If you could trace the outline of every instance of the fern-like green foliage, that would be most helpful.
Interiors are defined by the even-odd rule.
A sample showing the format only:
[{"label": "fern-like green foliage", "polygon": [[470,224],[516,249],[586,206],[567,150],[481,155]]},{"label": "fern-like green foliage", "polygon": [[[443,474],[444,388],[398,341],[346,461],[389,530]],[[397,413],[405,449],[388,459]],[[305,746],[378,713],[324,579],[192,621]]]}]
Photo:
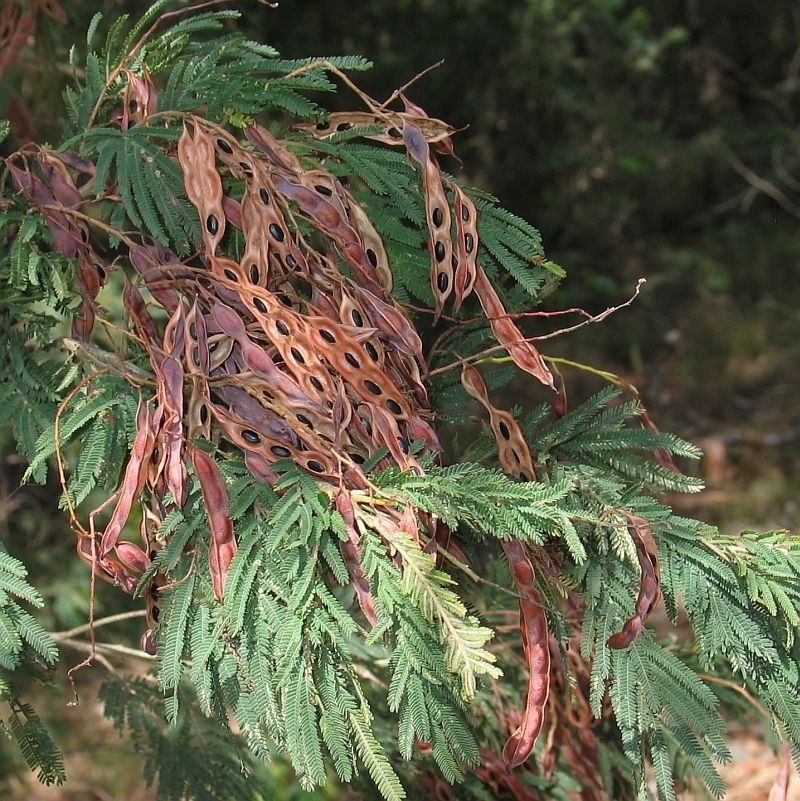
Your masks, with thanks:
[{"label": "fern-like green foliage", "polygon": [[[509,341],[501,343],[473,297],[440,331],[427,330],[433,298],[427,198],[434,178],[403,150],[382,144],[384,106],[373,102],[371,119],[323,139],[307,132],[326,123],[323,93],[353,90],[347,75],[370,67],[360,56],[289,60],[236,31],[237,12],[204,7],[189,15],[159,0],[139,19],[94,17],[84,45],[74,47],[58,163],[75,171],[76,196],[53,221],[53,199],[19,176],[34,158],[30,151],[8,159],[0,211],[0,421],[11,426],[30,481],[42,482],[54,470],[63,484],[63,504],[96,577],[134,578],[158,648],[151,676],[113,679],[102,689],[107,714],[142,756],[144,779],[157,785],[159,799],[256,799],[274,795],[268,765],[285,758],[304,791],[335,781],[373,786],[387,800],[461,781],[458,798],[486,799],[493,788],[532,788],[530,797],[645,798],[652,774],[659,799],[675,799],[678,788],[693,781],[720,798],[725,790],[716,766],[730,760],[719,699],[728,704],[722,681],[744,683],[800,763],[800,640],[800,551],[785,531],[726,537],[712,527],[676,516],[658,497],[702,488],[674,465],[700,456],[696,446],[656,429],[622,380],[610,383],[567,413],[533,380],[512,409],[501,409],[509,382],[522,380]],[[172,358],[166,336],[153,345],[134,301],[118,299],[135,279],[159,336],[167,323],[158,283],[131,270],[133,248],[160,253],[160,268],[184,270],[196,294],[176,302],[182,309],[216,291],[199,253],[205,236],[176,151],[185,122],[200,119],[256,152],[241,133],[256,121],[279,138],[285,158],[339,180],[379,234],[393,276],[392,299],[424,337],[430,373],[420,376],[431,404],[425,420],[446,444],[442,452],[398,439],[422,468],[400,470],[387,447],[370,452],[358,487],[319,478],[287,458],[270,464],[270,481],[257,481],[240,453],[213,425],[181,446],[213,454],[220,481],[187,470],[183,500],[174,464],[168,492],[160,485],[171,442],[147,429],[155,395],[163,418],[180,417],[194,398],[191,375],[165,403],[164,365]],[[25,605],[42,606],[22,564],[0,547],[0,697],[12,710],[4,725],[43,782],[63,781],[61,757],[33,710],[16,695],[11,675],[57,659],[56,647]],[[453,205],[460,186],[477,209],[477,259],[512,320],[532,310],[564,278],[564,270],[546,259],[538,232],[486,194],[442,172],[444,201]],[[549,733],[513,775],[500,753],[539,712]],[[692,643],[676,644],[644,626],[658,593],[672,622],[685,613],[693,631]],[[126,91],[138,79],[159,95],[144,120],[124,125]],[[293,234],[311,249],[324,237],[300,204],[285,203]],[[218,255],[240,260],[245,243],[236,200],[225,211],[230,223]],[[481,370],[489,398],[479,407],[458,380],[465,360]],[[319,258],[354,285],[360,276],[340,259],[342,242],[325,241]],[[145,534],[146,554],[132,525],[109,544],[101,534],[109,519],[131,518]],[[516,459],[529,456],[536,480],[520,481],[502,441],[516,443]],[[254,370],[228,340],[242,388],[264,400],[247,382]],[[246,180],[232,169],[220,179],[227,198],[240,197]],[[92,341],[72,338],[96,318]],[[224,351],[226,338],[217,327],[213,347]],[[350,423],[330,400],[338,427]],[[299,307],[327,300],[297,296]]]}]

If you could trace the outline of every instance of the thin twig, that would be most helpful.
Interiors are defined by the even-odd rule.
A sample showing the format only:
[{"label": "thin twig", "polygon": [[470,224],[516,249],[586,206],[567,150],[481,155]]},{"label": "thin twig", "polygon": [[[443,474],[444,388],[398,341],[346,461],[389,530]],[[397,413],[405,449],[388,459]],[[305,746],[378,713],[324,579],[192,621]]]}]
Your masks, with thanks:
[{"label": "thin twig", "polygon": [[68,640],[91,629],[92,624],[95,629],[107,625],[122,621],[146,616],[146,610],[134,610],[105,617],[94,621],[93,624],[86,623],[65,631],[50,633],[50,638],[57,642]]}]

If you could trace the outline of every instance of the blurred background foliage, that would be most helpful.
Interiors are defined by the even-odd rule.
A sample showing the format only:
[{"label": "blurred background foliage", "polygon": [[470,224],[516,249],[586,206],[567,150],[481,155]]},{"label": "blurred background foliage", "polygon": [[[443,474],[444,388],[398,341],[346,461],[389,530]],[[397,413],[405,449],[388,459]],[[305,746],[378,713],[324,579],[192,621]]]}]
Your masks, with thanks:
[{"label": "blurred background foliage", "polygon": [[[710,490],[685,505],[686,513],[726,526],[800,526],[800,403],[800,4],[786,0],[653,0],[644,3],[619,0],[368,0],[282,0],[277,9],[251,0],[239,3],[246,33],[291,57],[357,53],[373,60],[376,68],[358,78],[363,89],[380,100],[437,61],[444,63],[414,84],[408,95],[432,115],[464,128],[454,143],[464,166],[449,160],[444,168],[498,195],[505,206],[539,227],[549,256],[568,270],[567,280],[547,302],[597,313],[628,298],[640,276],[648,279],[640,299],[607,321],[544,344],[545,352],[618,372],[637,386],[657,423],[703,445],[708,453],[701,466]],[[16,488],[23,471],[7,433],[0,431],[0,536],[12,553],[22,554],[49,602],[50,628],[63,630],[84,621],[88,592],[85,568],[73,556],[74,540],[56,506],[57,486]],[[58,142],[61,89],[69,79],[69,49],[84,47],[86,29],[93,14],[141,13],[149,2],[69,0],[64,24],[42,14],[20,58],[0,82],[0,116],[12,120],[11,148],[29,140]],[[122,595],[101,589],[99,615],[115,612]],[[329,101],[356,109],[358,100],[344,92]],[[555,322],[535,322],[530,333],[551,331]]]}]

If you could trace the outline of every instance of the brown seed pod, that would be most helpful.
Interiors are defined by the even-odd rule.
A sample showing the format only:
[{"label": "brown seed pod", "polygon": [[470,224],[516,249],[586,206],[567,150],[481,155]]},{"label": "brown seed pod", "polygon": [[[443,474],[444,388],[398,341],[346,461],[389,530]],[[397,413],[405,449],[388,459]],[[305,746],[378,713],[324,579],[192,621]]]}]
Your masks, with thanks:
[{"label": "brown seed pod", "polygon": [[210,135],[204,131],[200,124],[193,124],[191,134],[185,122],[178,143],[178,159],[184,174],[184,183],[188,198],[196,208],[200,217],[203,240],[207,255],[213,255],[224,234],[226,219],[222,205],[223,191],[221,178],[216,168],[214,143]]},{"label": "brown seed pod", "polygon": [[438,321],[446,301],[453,289],[452,241],[450,232],[451,224],[451,215],[439,168],[431,154],[426,140],[420,129],[409,120],[404,120],[403,135],[409,155],[423,167],[423,189],[425,196],[425,214],[429,234],[428,245],[431,257],[431,285],[435,301],[433,324]]},{"label": "brown seed pod", "polygon": [[635,614],[627,620],[620,631],[608,638],[607,644],[610,648],[619,649],[628,647],[642,632],[646,620],[657,603],[660,593],[660,572],[657,546],[652,534],[650,523],[645,519],[624,511],[627,522],[627,529],[635,545],[641,572],[641,583],[635,606]]},{"label": "brown seed pod", "polygon": [[548,625],[541,596],[535,585],[535,576],[533,567],[520,540],[511,540],[503,543],[504,548],[519,595],[520,617],[520,629],[529,675],[524,708],[521,721],[504,746],[503,757],[505,764],[512,769],[523,764],[530,756],[543,723],[550,685],[550,658]]},{"label": "brown seed pod", "polygon": [[225,583],[229,567],[237,549],[232,522],[229,516],[229,500],[224,480],[214,460],[210,455],[195,447],[191,447],[191,459],[195,474],[199,481],[211,532],[211,541],[209,545],[209,564],[214,594],[219,603],[223,601]]},{"label": "brown seed pod", "polygon": [[156,112],[157,108],[157,93],[154,83],[145,67],[142,78],[126,68],[122,70],[127,79],[127,85],[124,93],[121,123],[121,130],[126,131],[131,127],[138,124]]},{"label": "brown seed pod", "polygon": [[506,312],[498,295],[482,268],[478,265],[476,271],[476,277],[474,288],[489,321],[493,332],[498,341],[507,351],[518,367],[534,376],[542,383],[555,390],[553,376],[535,346],[525,338]]},{"label": "brown seed pod", "polygon": [[403,126],[407,121],[417,127],[428,142],[437,143],[448,139],[457,129],[440,120],[411,113],[400,113],[382,110],[380,113],[366,112],[335,112],[328,115],[327,122],[318,124],[310,123],[296,124],[294,128],[305,132],[317,139],[323,140],[344,132],[364,128],[372,129],[381,128],[376,132],[366,132],[361,135],[365,138],[396,146],[403,146]]},{"label": "brown seed pod", "polygon": [[457,184],[451,182],[450,186],[455,196],[454,212],[456,227],[456,263],[454,272],[453,287],[454,298],[453,313],[457,313],[465,299],[471,294],[476,279],[477,267],[476,261],[479,244],[477,226],[477,210],[473,202]]},{"label": "brown seed pod", "polygon": [[480,402],[490,414],[490,425],[497,445],[500,464],[503,471],[515,478],[526,481],[535,481],[535,469],[530,451],[521,428],[515,418],[509,413],[493,406],[489,400],[485,384],[477,369],[465,363],[462,368],[461,381],[468,394]]}]

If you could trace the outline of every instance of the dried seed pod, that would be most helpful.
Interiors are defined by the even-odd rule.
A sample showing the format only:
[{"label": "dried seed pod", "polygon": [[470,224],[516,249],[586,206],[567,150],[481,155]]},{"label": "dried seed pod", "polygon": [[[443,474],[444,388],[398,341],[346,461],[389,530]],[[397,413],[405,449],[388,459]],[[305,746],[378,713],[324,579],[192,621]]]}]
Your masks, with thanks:
[{"label": "dried seed pod", "polygon": [[490,424],[498,449],[498,456],[503,471],[515,478],[526,481],[535,481],[535,470],[530,450],[525,440],[521,427],[511,414],[503,410],[498,409],[491,404],[485,384],[477,369],[466,363],[462,367],[461,380],[462,384],[469,395],[479,401],[490,414]]},{"label": "dried seed pod", "polygon": [[499,297],[489,281],[483,269],[478,265],[476,271],[476,277],[474,288],[489,321],[493,332],[498,341],[507,351],[518,367],[534,376],[542,383],[555,390],[554,382],[552,374],[534,345],[524,338],[505,310]]},{"label": "dried seed pod", "polygon": [[304,131],[317,139],[323,140],[350,130],[382,128],[378,133],[370,131],[360,134],[364,137],[391,145],[403,146],[402,132],[404,123],[408,121],[417,126],[427,141],[433,143],[445,140],[457,130],[443,121],[426,116],[399,113],[382,110],[380,113],[364,112],[338,112],[330,113],[326,123],[308,123],[294,125],[295,129]]},{"label": "dried seed pod", "polygon": [[624,511],[627,521],[627,529],[635,545],[638,559],[642,574],[640,588],[635,605],[635,614],[626,621],[621,631],[608,638],[607,644],[610,648],[619,649],[626,648],[641,634],[646,620],[657,603],[660,593],[660,573],[657,546],[652,534],[651,526],[646,519]]},{"label": "dried seed pod", "polygon": [[145,67],[141,78],[127,68],[122,70],[127,79],[127,85],[124,93],[121,124],[121,128],[124,132],[131,127],[138,124],[156,112],[157,106],[157,90]]},{"label": "dried seed pod", "polygon": [[380,236],[365,211],[355,201],[348,193],[347,198],[347,213],[353,226],[359,233],[365,254],[374,268],[379,283],[384,291],[385,298],[390,295],[393,284],[393,276],[383,242]]},{"label": "dried seed pod", "polygon": [[403,136],[410,156],[423,167],[423,189],[425,196],[425,214],[429,234],[428,245],[431,256],[431,285],[435,301],[433,324],[438,321],[446,301],[453,289],[452,241],[450,236],[451,220],[450,210],[439,169],[419,128],[409,120],[404,119]]},{"label": "dried seed pod", "polygon": [[341,486],[335,497],[336,510],[341,514],[345,527],[349,539],[340,541],[340,549],[352,583],[360,609],[371,626],[376,626],[378,621],[373,598],[369,582],[364,574],[359,546],[360,538],[356,528],[356,524],[352,500],[348,491]]},{"label": "dried seed pod", "polygon": [[224,234],[226,217],[222,205],[223,191],[221,179],[216,167],[214,142],[199,124],[193,124],[193,134],[184,122],[183,130],[178,142],[178,159],[184,174],[184,183],[188,198],[197,209],[200,217],[202,234],[207,254],[213,255]]},{"label": "dried seed pod", "polygon": [[245,127],[245,134],[250,142],[259,150],[266,155],[273,164],[285,171],[296,174],[303,171],[302,166],[294,153],[282,144],[265,128],[257,124]]},{"label": "dried seed pod", "polygon": [[422,342],[415,328],[403,310],[394,303],[390,303],[381,299],[368,290],[357,285],[352,288],[360,306],[366,313],[369,323],[380,331],[384,339],[400,351],[412,357],[426,369],[423,351]]},{"label": "dried seed pod", "polygon": [[211,541],[209,545],[209,565],[214,593],[217,600],[222,603],[224,595],[224,588],[229,567],[237,549],[232,522],[229,516],[229,500],[224,480],[215,462],[211,456],[195,447],[191,447],[192,464],[200,485],[211,533]]},{"label": "dried seed pod", "polygon": [[453,314],[457,313],[463,302],[471,294],[476,279],[477,267],[476,261],[478,249],[477,210],[473,202],[457,184],[451,182],[450,186],[455,196],[454,212],[456,227],[456,263],[454,271],[453,286],[454,299],[453,308]]},{"label": "dried seed pod", "polygon": [[[153,453],[160,417],[159,411],[151,412],[146,405],[140,402],[137,414],[137,429],[128,463],[126,467],[122,483],[117,493],[117,500],[110,519],[101,537],[98,552],[99,557],[105,557],[115,547],[121,532],[130,515],[134,503],[139,497],[145,485],[150,459]],[[91,518],[99,509],[90,515]]]},{"label": "dried seed pod", "polygon": [[550,685],[550,658],[548,625],[541,596],[535,586],[535,576],[532,564],[526,554],[522,543],[518,539],[502,542],[519,595],[520,615],[520,629],[529,675],[524,708],[520,724],[510,736],[503,749],[503,758],[506,765],[512,769],[521,765],[529,758],[543,723]]}]

